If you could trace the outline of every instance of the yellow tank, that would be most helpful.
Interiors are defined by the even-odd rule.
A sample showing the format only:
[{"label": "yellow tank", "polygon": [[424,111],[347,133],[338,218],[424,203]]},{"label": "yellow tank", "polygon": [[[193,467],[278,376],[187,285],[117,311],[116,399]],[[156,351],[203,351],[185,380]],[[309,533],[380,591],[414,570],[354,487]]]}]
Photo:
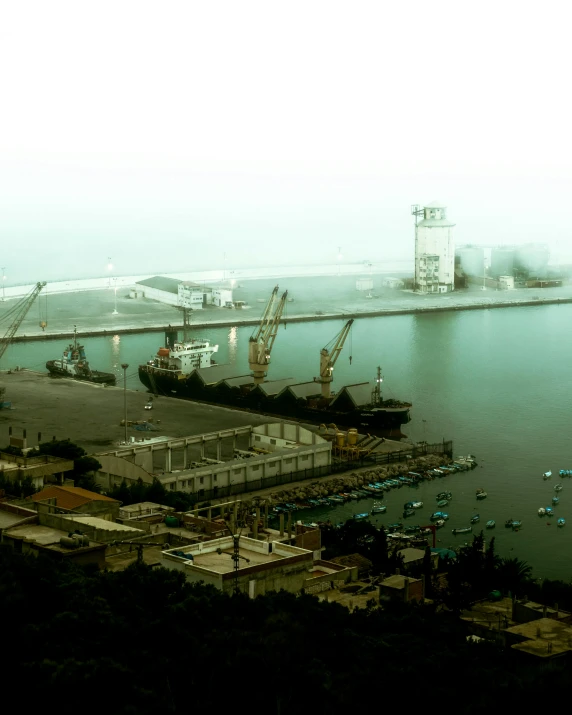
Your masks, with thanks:
[{"label": "yellow tank", "polygon": [[337,431],[336,436],[336,446],[339,447],[343,447],[345,444],[345,434],[342,432]]},{"label": "yellow tank", "polygon": [[348,445],[350,446],[354,446],[357,444],[358,436],[358,430],[354,428],[352,428],[348,430],[347,437]]}]

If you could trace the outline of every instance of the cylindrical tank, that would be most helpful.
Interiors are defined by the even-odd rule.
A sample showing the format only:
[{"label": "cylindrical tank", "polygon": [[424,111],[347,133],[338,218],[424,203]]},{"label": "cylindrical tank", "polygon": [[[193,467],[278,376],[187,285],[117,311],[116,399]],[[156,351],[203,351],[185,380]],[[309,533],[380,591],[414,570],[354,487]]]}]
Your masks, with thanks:
[{"label": "cylindrical tank", "polygon": [[165,523],[168,527],[172,527],[175,528],[179,527],[179,520],[175,517],[167,515],[166,517],[165,515]]},{"label": "cylindrical tank", "polygon": [[341,447],[345,446],[345,434],[342,432],[337,431],[336,436],[336,446]]},{"label": "cylindrical tank", "polygon": [[517,248],[515,259],[515,266],[520,270],[528,274],[529,278],[545,278],[548,273],[548,264],[550,256],[550,252],[548,246],[544,244],[527,244]]},{"label": "cylindrical tank", "polygon": [[159,348],[158,352],[157,353],[158,356],[167,357],[169,356],[169,349],[167,348]]},{"label": "cylindrical tank", "polygon": [[89,545],[89,539],[86,535],[82,534],[75,533],[73,534],[72,534],[71,538],[75,540],[79,543],[80,546],[85,546]]},{"label": "cylindrical tank", "polygon": [[516,252],[515,248],[507,247],[499,247],[491,249],[491,267],[490,272],[493,277],[497,279],[499,275],[513,275],[515,266],[515,260]]},{"label": "cylindrical tank", "polygon": [[350,446],[354,446],[357,444],[358,436],[358,430],[354,428],[350,428],[347,433],[347,437],[348,445]]},{"label": "cylindrical tank", "polygon": [[475,246],[461,246],[456,249],[456,256],[458,257],[463,273],[468,276],[474,276],[483,277],[485,268],[484,251],[483,247]]},{"label": "cylindrical tank", "polygon": [[76,539],[69,537],[61,537],[60,540],[60,546],[67,548],[72,549],[78,548],[80,545],[77,539]]}]

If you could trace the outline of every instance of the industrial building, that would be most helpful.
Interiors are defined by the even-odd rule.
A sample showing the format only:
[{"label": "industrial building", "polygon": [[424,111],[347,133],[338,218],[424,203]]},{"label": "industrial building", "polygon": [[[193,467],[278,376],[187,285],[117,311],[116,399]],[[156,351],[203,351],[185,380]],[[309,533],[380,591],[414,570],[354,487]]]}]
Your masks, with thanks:
[{"label": "industrial building", "polygon": [[285,475],[311,473],[318,468],[327,473],[331,464],[331,443],[317,434],[298,425],[281,422],[237,428],[176,439],[164,438],[146,440],[96,455],[102,466],[95,478],[106,490],[118,485],[124,480],[128,483],[141,479],[145,483],[151,483],[156,476],[167,489],[192,493],[199,498],[214,498],[250,491],[273,479],[275,484],[281,483],[280,476]]},{"label": "industrial building", "polygon": [[[310,550],[293,546],[283,542],[244,537],[238,538],[238,550],[235,555],[234,536],[228,535],[221,538],[187,546],[161,551],[161,566],[183,572],[188,582],[205,582],[229,594],[236,590],[246,593],[252,598],[271,591],[285,590],[296,594],[303,590],[316,593],[347,582],[352,579],[352,570],[314,557],[314,553]],[[239,566],[235,571],[234,564],[237,555]]]},{"label": "industrial building", "polygon": [[447,209],[442,203],[435,201],[422,208],[417,205],[412,207],[412,213],[415,217],[415,290],[424,293],[446,293],[454,290],[455,274],[455,249],[453,231],[455,224],[447,219]]},{"label": "industrial building", "polygon": [[201,309],[206,306],[211,305],[218,307],[234,307],[231,289],[226,287],[206,287],[190,281],[185,281],[162,276],[155,276],[136,282],[132,297],[142,297],[170,305],[187,308],[194,310]]}]

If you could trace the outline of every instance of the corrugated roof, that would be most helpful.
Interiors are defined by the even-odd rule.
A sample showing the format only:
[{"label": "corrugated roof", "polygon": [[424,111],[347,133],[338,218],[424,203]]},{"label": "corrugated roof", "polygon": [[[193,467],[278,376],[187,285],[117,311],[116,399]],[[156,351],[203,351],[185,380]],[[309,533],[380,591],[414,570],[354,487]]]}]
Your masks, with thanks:
[{"label": "corrugated roof", "polygon": [[136,285],[147,286],[171,293],[178,294],[178,287],[181,282],[180,280],[161,276],[156,276],[136,282]]},{"label": "corrugated roof", "polygon": [[228,364],[222,364],[218,365],[214,365],[210,367],[196,369],[195,373],[205,385],[214,385],[228,378],[236,377],[237,368],[235,366]]},{"label": "corrugated roof", "polygon": [[224,380],[224,383],[230,387],[239,387],[243,385],[252,384],[254,379],[252,375],[244,375],[236,377],[229,378]]},{"label": "corrugated roof", "polygon": [[104,501],[112,503],[119,503],[118,501],[109,497],[78,487],[70,487],[53,485],[45,488],[31,496],[33,501],[39,501],[56,498],[56,506],[66,509],[75,509],[87,503],[94,501]]},{"label": "corrugated roof", "polygon": [[342,398],[343,395],[347,395],[356,408],[358,408],[371,403],[371,398],[373,387],[372,383],[368,382],[345,386],[345,387],[336,395],[330,404],[331,408],[335,409],[335,404],[338,399]]},{"label": "corrugated roof", "polygon": [[258,385],[258,388],[267,396],[271,396],[276,395],[284,389],[294,382],[294,378],[286,378],[278,380],[267,381]]},{"label": "corrugated roof", "polygon": [[300,383],[288,386],[283,392],[289,391],[296,399],[307,398],[313,396],[317,396],[321,394],[321,388],[319,384],[313,381],[310,382]]}]

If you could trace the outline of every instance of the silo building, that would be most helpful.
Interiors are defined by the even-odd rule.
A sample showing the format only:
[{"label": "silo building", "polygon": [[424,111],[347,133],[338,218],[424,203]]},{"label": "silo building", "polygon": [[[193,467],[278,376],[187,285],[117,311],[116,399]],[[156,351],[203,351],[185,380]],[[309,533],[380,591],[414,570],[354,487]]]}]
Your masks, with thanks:
[{"label": "silo building", "polygon": [[415,228],[415,290],[424,293],[442,293],[454,291],[455,265],[455,250],[453,232],[454,224],[446,218],[446,207],[437,200],[420,209],[417,206],[413,207],[413,213],[416,217],[423,216],[422,220],[417,222]]}]

